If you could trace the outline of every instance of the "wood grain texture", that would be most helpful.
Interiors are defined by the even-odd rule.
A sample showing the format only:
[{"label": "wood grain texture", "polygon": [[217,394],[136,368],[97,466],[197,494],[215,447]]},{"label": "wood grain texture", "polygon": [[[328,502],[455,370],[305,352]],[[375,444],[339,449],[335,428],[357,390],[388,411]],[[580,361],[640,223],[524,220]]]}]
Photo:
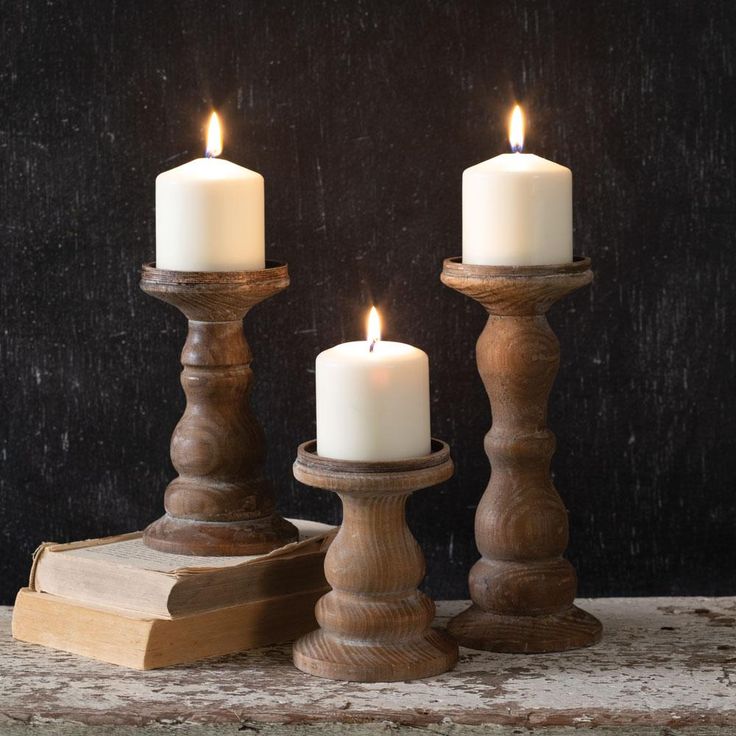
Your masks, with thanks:
[{"label": "wood grain texture", "polygon": [[343,522],[325,557],[325,577],[333,589],[318,601],[314,612],[320,628],[298,639],[293,650],[294,664],[302,671],[319,677],[356,682],[388,682],[412,680],[438,675],[454,668],[458,655],[457,645],[445,632],[430,628],[436,612],[434,602],[417,588],[426,573],[422,550],[406,524],[405,509],[408,498],[414,491],[440,483],[452,476],[453,468],[448,445],[433,439],[431,454],[425,457],[381,463],[343,461],[320,457],[316,452],[316,440],[300,445],[294,467],[295,478],[303,483],[337,492],[343,504]]},{"label": "wood grain texture", "polygon": [[[124,727],[205,733],[269,733],[281,725],[290,734],[351,734],[421,733],[484,736],[541,736],[676,736],[710,734],[729,736],[736,730],[735,646],[736,598],[647,598],[637,599],[582,600],[578,603],[606,623],[606,641],[594,647],[565,653],[524,657],[461,648],[457,668],[433,679],[387,685],[333,681],[309,677],[292,666],[290,645],[276,646],[189,666],[139,673],[133,677],[115,667],[11,641],[9,610],[0,610],[0,730],[33,724],[33,733],[64,734],[63,727],[74,728],[74,735],[92,727],[111,734]],[[438,627],[467,606],[467,601],[438,602]]]},{"label": "wood grain texture", "polygon": [[182,352],[181,384],[187,397],[187,406],[171,437],[171,460],[179,475],[166,487],[164,504],[167,514],[148,526],[143,533],[144,544],[167,553],[199,555],[245,555],[266,553],[298,539],[298,529],[276,513],[273,487],[263,475],[265,444],[264,434],[250,407],[249,396],[252,387],[251,352],[244,335],[243,320],[251,307],[287,288],[289,281],[287,265],[268,262],[265,270],[249,272],[211,273],[165,271],[148,264],[143,269],[140,286],[146,293],[177,307],[188,319],[188,336]]},{"label": "wood grain texture", "polygon": [[575,248],[595,261],[596,289],[581,289],[554,308],[549,321],[565,349],[550,403],[550,422],[560,440],[552,471],[570,509],[569,558],[579,573],[581,595],[730,594],[736,590],[736,411],[736,192],[735,5],[733,0],[564,0],[401,0],[221,0],[217,3],[0,0],[0,225],[3,259],[0,289],[0,600],[8,604],[26,581],[31,552],[41,540],[71,540],[139,529],[163,512],[161,490],[174,473],[163,460],[184,404],[177,359],[187,331],[182,315],[139,292],[138,270],[155,255],[155,175],[202,155],[210,107],[219,109],[224,129],[224,157],[265,175],[267,257],[288,261],[293,283],[247,325],[257,376],[251,402],[269,440],[265,471],[278,489],[279,510],[288,516],[339,522],[341,505],[333,493],[304,493],[291,475],[294,447],[315,433],[313,358],[323,349],[364,336],[365,311],[374,302],[383,314],[386,337],[418,346],[429,354],[433,433],[451,442],[457,473],[430,493],[415,493],[408,506],[409,523],[428,560],[423,590],[434,598],[467,598],[467,571],[476,558],[472,517],[489,469],[481,439],[490,424],[488,402],[474,363],[475,343],[486,317],[476,304],[437,283],[443,257],[461,252],[461,175],[464,168],[508,150],[506,123],[514,101],[524,104],[528,122],[526,150],[573,169]]},{"label": "wood grain texture", "polygon": [[547,321],[546,312],[554,302],[592,281],[589,258],[575,258],[572,263],[559,266],[505,267],[466,265],[458,258],[446,259],[441,277],[443,283],[480,303],[490,315],[477,344],[477,365],[491,404],[493,423],[484,443],[493,472],[476,512],[475,541],[482,556],[470,570],[469,585],[473,605],[450,622],[449,631],[462,645],[494,651],[529,653],[567,650],[592,645],[601,638],[601,624],[592,616],[573,606],[578,581],[572,564],[562,557],[568,542],[568,513],[551,479],[550,466],[556,439],[547,426],[547,403],[560,363],[560,345]]}]

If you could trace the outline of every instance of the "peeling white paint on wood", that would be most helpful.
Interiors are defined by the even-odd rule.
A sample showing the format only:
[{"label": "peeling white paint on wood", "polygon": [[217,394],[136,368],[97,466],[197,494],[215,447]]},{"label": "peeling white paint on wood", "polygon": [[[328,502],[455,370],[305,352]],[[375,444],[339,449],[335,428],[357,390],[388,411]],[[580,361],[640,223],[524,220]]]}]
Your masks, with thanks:
[{"label": "peeling white paint on wood", "polygon": [[[147,672],[130,671],[10,639],[10,608],[0,609],[0,727],[23,723],[83,724],[99,726],[153,726],[164,724],[344,724],[393,722],[411,726],[450,726],[489,724],[526,728],[648,726],[704,733],[703,728],[736,730],[736,597],[732,598],[667,598],[582,600],[579,604],[604,621],[604,641],[589,649],[553,655],[504,655],[463,649],[457,670],[433,679],[388,685],[343,683],[309,677],[291,666],[289,645],[271,647],[203,663]],[[439,603],[440,623],[463,608],[464,602]]]}]

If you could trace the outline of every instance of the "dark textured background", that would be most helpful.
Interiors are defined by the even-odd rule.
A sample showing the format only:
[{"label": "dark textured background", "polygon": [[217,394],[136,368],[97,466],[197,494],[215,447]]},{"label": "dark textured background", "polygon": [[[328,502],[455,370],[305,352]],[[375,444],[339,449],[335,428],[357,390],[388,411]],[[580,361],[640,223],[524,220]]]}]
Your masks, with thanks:
[{"label": "dark textured background", "polygon": [[31,552],[40,540],[68,540],[138,529],[160,514],[170,433],[182,409],[178,358],[186,325],[178,313],[138,291],[138,265],[154,256],[154,181],[156,174],[202,154],[204,123],[213,104],[225,118],[225,157],[264,173],[267,189],[267,254],[290,262],[292,288],[254,311],[247,323],[259,377],[254,399],[270,440],[269,472],[278,484],[283,512],[334,521],[340,516],[333,496],[296,485],[289,472],[297,444],[314,435],[313,359],[321,349],[363,335],[365,310],[374,300],[384,312],[387,337],[417,344],[431,355],[434,434],[451,442],[458,470],[451,483],[415,495],[409,520],[428,556],[427,590],[439,597],[465,596],[467,568],[475,558],[472,513],[488,476],[481,440],[491,418],[472,352],[485,318],[480,307],[439,284],[441,259],[460,253],[461,170],[506,149],[505,119],[515,98],[524,103],[530,122],[527,150],[568,165],[574,172],[576,251],[593,257],[596,283],[559,304],[550,318],[562,344],[563,366],[551,400],[551,426],[559,434],[554,477],[571,513],[571,550],[585,595],[736,593],[735,293],[736,257],[734,50],[736,11],[732,1],[435,2],[240,1],[224,2],[0,2],[0,197],[1,268],[0,589],[7,604],[27,576]]}]

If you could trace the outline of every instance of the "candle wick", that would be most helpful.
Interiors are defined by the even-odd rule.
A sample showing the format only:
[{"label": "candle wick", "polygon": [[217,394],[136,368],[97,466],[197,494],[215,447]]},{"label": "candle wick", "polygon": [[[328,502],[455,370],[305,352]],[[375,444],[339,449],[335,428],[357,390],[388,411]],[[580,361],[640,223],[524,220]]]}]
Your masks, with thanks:
[{"label": "candle wick", "polygon": [[377,339],[373,338],[375,339],[372,339],[369,348],[369,352],[372,353],[377,342]]}]

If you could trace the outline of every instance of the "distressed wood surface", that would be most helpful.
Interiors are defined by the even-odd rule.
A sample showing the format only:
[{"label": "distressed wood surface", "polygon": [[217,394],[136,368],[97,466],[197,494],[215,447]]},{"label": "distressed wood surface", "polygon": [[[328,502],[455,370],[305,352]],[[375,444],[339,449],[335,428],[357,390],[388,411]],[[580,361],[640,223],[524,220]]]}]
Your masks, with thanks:
[{"label": "distressed wood surface", "polygon": [[179,475],[166,486],[164,505],[167,513],[146,527],[142,535],[145,544],[161,551],[179,554],[222,556],[264,554],[298,539],[297,528],[276,513],[274,486],[263,474],[267,446],[264,433],[249,403],[254,379],[251,350],[245,338],[243,321],[252,307],[289,287],[287,264],[267,261],[265,269],[247,272],[183,272],[158,269],[152,264],[144,264],[140,285],[144,292],[178,308],[188,319],[188,333],[181,357],[183,369],[180,379],[187,401],[185,410],[173,432],[170,448],[171,461]]},{"label": "distressed wood surface", "polygon": [[[306,676],[292,666],[289,645],[268,648],[200,664],[144,673],[128,671],[9,639],[10,608],[0,612],[0,730],[30,723],[60,734],[63,728],[94,726],[111,733],[129,726],[160,728],[198,724],[227,733],[241,730],[280,733],[278,725],[301,726],[304,733],[332,733],[327,726],[341,724],[340,733],[352,725],[356,733],[394,732],[425,727],[433,733],[561,734],[574,727],[579,735],[595,728],[595,734],[625,733],[665,735],[719,733],[732,735],[736,729],[736,598],[704,598],[592,599],[579,602],[603,621],[607,637],[595,647],[557,654],[513,655],[462,649],[457,669],[433,679],[387,685],[345,683]],[[466,601],[438,603],[439,624],[464,608]]]}]

